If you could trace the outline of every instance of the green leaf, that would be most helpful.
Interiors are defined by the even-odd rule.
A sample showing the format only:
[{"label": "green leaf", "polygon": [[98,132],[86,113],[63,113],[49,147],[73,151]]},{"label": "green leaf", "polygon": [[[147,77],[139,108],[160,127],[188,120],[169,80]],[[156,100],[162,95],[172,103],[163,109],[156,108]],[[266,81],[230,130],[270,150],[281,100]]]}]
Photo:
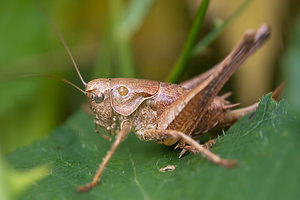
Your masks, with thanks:
[{"label": "green leaf", "polygon": [[[239,162],[238,166],[230,170],[216,165],[199,155],[189,154],[178,160],[178,151],[173,151],[173,148],[151,142],[140,141],[132,134],[124,141],[112,158],[105,171],[98,186],[86,194],[80,194],[76,192],[76,187],[82,185],[91,180],[96,169],[110,147],[110,143],[93,132],[93,122],[92,117],[80,111],[71,118],[66,124],[54,131],[49,138],[36,142],[30,146],[21,148],[8,155],[7,159],[18,169],[29,169],[37,165],[51,163],[52,169],[51,175],[33,186],[21,199],[141,199],[206,199],[295,199],[300,195],[299,188],[300,181],[299,171],[300,163],[299,159],[300,149],[298,145],[300,137],[299,131],[298,118],[287,113],[287,104],[284,100],[279,103],[274,102],[269,94],[261,100],[259,108],[254,115],[246,116],[218,138],[218,143],[213,146],[212,151],[228,159],[235,159]],[[176,170],[163,173],[158,170],[168,165],[176,165]]]}]

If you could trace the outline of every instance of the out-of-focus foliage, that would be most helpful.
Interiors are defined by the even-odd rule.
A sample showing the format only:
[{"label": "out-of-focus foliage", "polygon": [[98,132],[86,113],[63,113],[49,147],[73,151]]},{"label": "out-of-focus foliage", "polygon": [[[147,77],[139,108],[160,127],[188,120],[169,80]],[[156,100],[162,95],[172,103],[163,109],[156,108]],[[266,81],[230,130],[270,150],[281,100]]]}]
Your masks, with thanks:
[{"label": "out-of-focus foliage", "polygon": [[130,43],[132,38],[134,34],[139,28],[150,9],[155,0],[146,0],[142,1],[136,0],[132,0],[129,4],[125,6],[122,0],[113,0],[109,2],[109,16],[105,31],[104,37],[102,37],[102,50],[100,53],[99,57],[94,73],[96,78],[101,77],[106,77],[107,78],[115,76],[120,77],[134,77],[135,73],[134,66],[131,53],[131,47]]},{"label": "out-of-focus foliage", "polygon": [[195,56],[199,54],[215,40],[232,22],[240,16],[249,5],[252,1],[253,0],[245,0],[235,11],[229,18],[224,21],[222,21],[222,20],[215,24],[215,27],[202,39],[197,43],[193,50],[193,54],[191,55]]},{"label": "out-of-focus foliage", "polygon": [[288,46],[288,47],[285,53],[284,52],[282,63],[281,61],[282,69],[287,73],[285,73],[287,78],[288,84],[286,90],[286,96],[293,107],[293,110],[300,114],[300,92],[299,88],[300,82],[300,58],[299,54],[300,50],[300,14],[299,16],[296,23],[295,22],[295,26],[291,31],[289,35]]},{"label": "out-of-focus foliage", "polygon": [[48,170],[49,171],[47,166],[44,166],[36,167],[32,169],[28,169],[25,171],[18,171],[14,169],[4,161],[1,155],[0,156],[0,199],[2,200],[6,200],[17,199],[28,187],[37,182],[44,177],[49,174]]},{"label": "out-of-focus foliage", "polygon": [[[0,90],[1,94],[0,113],[0,145],[4,152],[11,150],[25,141],[30,141],[37,137],[44,136],[57,121],[53,116],[59,108],[60,88],[55,91],[48,89],[57,85],[57,83],[48,82],[44,80],[19,80],[3,81],[3,79],[9,79],[25,73],[45,73],[50,71],[45,61],[42,61],[45,56],[47,49],[46,47],[49,42],[47,35],[47,24],[45,24],[43,19],[38,11],[30,1],[2,1],[0,11],[0,21],[1,25],[0,34],[0,42],[1,46],[0,51]],[[39,120],[42,116],[46,116],[43,120]]]}]

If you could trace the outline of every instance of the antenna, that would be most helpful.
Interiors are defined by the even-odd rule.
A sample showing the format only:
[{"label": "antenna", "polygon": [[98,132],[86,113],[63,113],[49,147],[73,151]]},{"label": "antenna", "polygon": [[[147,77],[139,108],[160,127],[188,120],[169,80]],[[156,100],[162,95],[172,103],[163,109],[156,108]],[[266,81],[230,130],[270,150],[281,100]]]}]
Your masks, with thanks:
[{"label": "antenna", "polygon": [[[73,57],[70,50],[65,41],[62,35],[55,24],[48,15],[46,11],[40,3],[38,4],[39,6],[46,18],[49,22],[56,33],[61,41],[67,52],[75,68],[80,79],[84,86],[88,85],[87,84],[84,80],[78,68],[74,58]],[[68,81],[64,79],[64,82]]]},{"label": "antenna", "polygon": [[70,85],[84,94],[86,94],[86,92],[79,87],[73,83],[61,77],[56,76],[52,75],[35,74],[24,74],[26,75],[20,74],[22,75],[15,76],[12,78],[1,78],[0,80],[2,81],[19,80],[17,79],[32,78],[32,77],[39,78],[46,78],[55,79],[66,83]]}]

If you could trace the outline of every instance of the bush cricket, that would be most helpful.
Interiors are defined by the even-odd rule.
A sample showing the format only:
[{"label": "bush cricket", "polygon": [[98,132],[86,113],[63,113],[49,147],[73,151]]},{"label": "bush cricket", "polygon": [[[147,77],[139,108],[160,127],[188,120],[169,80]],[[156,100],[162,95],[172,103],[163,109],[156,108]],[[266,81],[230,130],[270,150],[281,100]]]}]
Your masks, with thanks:
[{"label": "bush cricket", "polygon": [[[263,25],[256,31],[248,30],[238,44],[229,54],[225,59],[211,69],[196,77],[180,84],[173,84],[150,80],[126,78],[96,79],[86,83],[83,78],[65,41],[53,22],[49,20],[53,26],[71,59],[81,81],[85,87],[85,91],[65,79],[58,78],[71,85],[85,94],[88,100],[89,106],[94,115],[95,131],[110,141],[109,136],[103,134],[98,131],[98,126],[103,127],[109,135],[115,136],[115,139],[95,174],[93,180],[85,185],[76,189],[81,192],[87,192],[97,185],[104,170],[110,159],[123,140],[127,137],[132,129],[139,139],[147,141],[151,140],[168,146],[177,144],[175,148],[182,149],[179,155],[180,158],[187,150],[193,153],[200,153],[209,160],[219,165],[230,168],[236,165],[237,161],[224,159],[210,151],[207,145],[199,144],[194,138],[204,134],[208,131],[216,127],[222,127],[229,126],[245,115],[256,110],[258,103],[252,105],[247,107],[233,110],[238,104],[232,104],[225,99],[231,94],[229,93],[222,96],[217,96],[224,85],[233,74],[250,55],[263,45],[270,36],[270,29],[267,25]],[[282,87],[281,86],[272,94],[275,99],[280,95]]]}]

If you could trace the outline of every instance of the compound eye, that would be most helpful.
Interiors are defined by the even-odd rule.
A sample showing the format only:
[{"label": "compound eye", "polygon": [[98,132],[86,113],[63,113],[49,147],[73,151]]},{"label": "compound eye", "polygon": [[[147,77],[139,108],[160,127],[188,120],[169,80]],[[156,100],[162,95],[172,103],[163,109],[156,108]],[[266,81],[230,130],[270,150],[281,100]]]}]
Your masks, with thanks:
[{"label": "compound eye", "polygon": [[104,96],[101,92],[100,94],[96,95],[98,96],[94,95],[94,99],[97,104],[101,103],[104,99]]},{"label": "compound eye", "polygon": [[129,92],[127,88],[123,86],[121,86],[117,88],[118,92],[121,96],[126,96],[128,93]]}]

